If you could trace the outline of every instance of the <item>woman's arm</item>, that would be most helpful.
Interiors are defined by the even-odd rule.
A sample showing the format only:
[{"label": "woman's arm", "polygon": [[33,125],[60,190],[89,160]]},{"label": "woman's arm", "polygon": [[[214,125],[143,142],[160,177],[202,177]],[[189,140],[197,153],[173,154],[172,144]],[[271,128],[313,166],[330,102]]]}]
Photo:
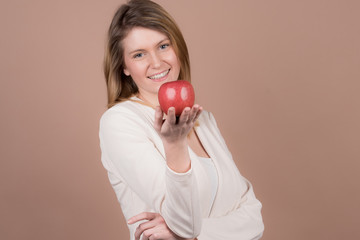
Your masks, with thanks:
[{"label": "woman's arm", "polygon": [[174,171],[180,173],[187,172],[190,168],[191,162],[188,150],[187,136],[201,112],[202,108],[195,104],[191,109],[188,107],[184,109],[182,113],[177,122],[175,114],[175,108],[173,107],[169,108],[165,121],[163,121],[163,113],[159,105],[156,109],[155,116],[154,127],[160,136],[163,143],[166,156],[166,162],[169,167]]},{"label": "woman's arm", "polygon": [[[237,240],[241,239],[246,240],[256,240],[262,237],[264,229],[264,225],[262,220],[261,211],[262,205],[256,198],[250,183],[244,178],[248,186],[248,190],[242,199],[240,206],[235,210],[224,216],[212,218],[204,218],[202,222],[201,234],[198,236],[198,240]],[[148,229],[150,231],[145,234],[149,234],[153,232],[164,232],[168,234],[159,239],[171,240],[175,239],[178,240],[183,238],[178,238],[170,232],[154,230],[149,227],[152,226],[159,226],[158,221],[162,217],[159,215],[157,220],[152,223],[149,222],[139,226],[136,234],[139,236]],[[130,220],[133,221],[138,221],[143,219],[149,213],[141,213]],[[157,229],[162,229],[166,228],[166,224],[164,221],[165,226],[161,226]],[[151,220],[149,215],[149,220]]]},{"label": "woman's arm", "polygon": [[[262,237],[264,229],[261,213],[261,204],[255,197],[251,184],[245,179],[244,179],[248,184],[249,188],[243,199],[242,203],[237,209],[222,217],[208,218],[203,219],[201,233],[195,240],[237,240],[241,239],[246,240],[256,240]],[[142,213],[130,219],[130,223],[146,219],[150,221],[139,225],[134,236],[139,236],[144,233],[144,235],[150,238],[153,233],[161,233],[158,238],[153,239],[176,240],[184,240],[174,234],[167,226],[161,215],[153,213]]]},{"label": "woman's arm", "polygon": [[[155,148],[154,140],[149,137],[152,131],[141,116],[124,107],[113,109],[104,114],[100,122],[100,142],[104,167],[115,175],[131,188],[137,195],[153,209],[162,215],[173,232],[180,236],[190,238],[195,237],[200,233],[201,223],[201,218],[198,193],[196,181],[190,165],[190,169],[185,169],[186,172],[178,171],[177,166],[170,168],[167,164],[168,159],[164,159],[160,149]],[[171,125],[165,121],[160,130],[164,134],[168,133],[164,127],[168,127],[168,129],[174,131]],[[166,151],[166,158],[169,156]],[[165,137],[168,141],[170,137]],[[174,158],[173,162],[178,161]],[[190,160],[186,159],[185,163]]]},{"label": "woman's arm", "polygon": [[142,240],[159,240],[157,239],[166,240],[197,240],[197,238],[185,239],[187,238],[182,238],[178,236],[170,230],[166,223],[164,219],[161,215],[157,213],[147,212],[143,212],[129,219],[128,223],[131,224],[138,222],[138,221],[147,220],[147,221],[143,223],[138,226],[135,232],[135,240]]}]

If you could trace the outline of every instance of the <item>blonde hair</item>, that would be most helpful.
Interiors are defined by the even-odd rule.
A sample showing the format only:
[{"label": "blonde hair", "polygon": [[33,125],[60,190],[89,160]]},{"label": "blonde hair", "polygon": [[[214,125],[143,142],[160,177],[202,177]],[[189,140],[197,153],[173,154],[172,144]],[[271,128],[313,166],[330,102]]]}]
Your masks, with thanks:
[{"label": "blonde hair", "polygon": [[123,71],[124,69],[124,62],[122,41],[133,27],[142,27],[158,31],[164,34],[169,38],[180,63],[180,71],[179,78],[191,82],[190,63],[188,51],[184,38],[179,28],[172,17],[159,5],[149,0],[130,0],[127,4],[123,4],[116,12],[113,18],[108,31],[104,62],[104,71],[107,88],[108,104],[108,108],[138,93],[138,89],[135,83],[130,76],[126,76]]}]

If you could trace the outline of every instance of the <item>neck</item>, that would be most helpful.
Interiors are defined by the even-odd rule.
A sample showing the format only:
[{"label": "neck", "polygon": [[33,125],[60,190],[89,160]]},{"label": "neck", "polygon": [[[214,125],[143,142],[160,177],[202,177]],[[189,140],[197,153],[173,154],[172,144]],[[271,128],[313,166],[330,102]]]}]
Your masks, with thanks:
[{"label": "neck", "polygon": [[157,96],[156,97],[146,96],[145,96],[140,93],[139,94],[138,92],[137,97],[140,99],[146,104],[150,106],[155,109],[157,105],[158,107],[159,105],[159,104]]}]

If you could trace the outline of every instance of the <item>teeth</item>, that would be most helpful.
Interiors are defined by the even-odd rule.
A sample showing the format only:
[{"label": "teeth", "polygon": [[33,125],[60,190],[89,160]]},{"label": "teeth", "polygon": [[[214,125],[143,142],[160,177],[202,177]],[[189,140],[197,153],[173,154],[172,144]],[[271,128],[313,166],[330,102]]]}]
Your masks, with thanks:
[{"label": "teeth", "polygon": [[148,77],[151,79],[159,79],[163,77],[168,74],[169,70],[165,71],[159,74]]}]

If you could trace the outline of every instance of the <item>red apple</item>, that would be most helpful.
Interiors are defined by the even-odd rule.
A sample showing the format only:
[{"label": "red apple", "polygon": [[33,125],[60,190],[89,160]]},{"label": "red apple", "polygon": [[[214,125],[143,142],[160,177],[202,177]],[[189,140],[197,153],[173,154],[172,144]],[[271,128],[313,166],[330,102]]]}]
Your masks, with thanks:
[{"label": "red apple", "polygon": [[158,94],[158,98],[162,111],[167,114],[169,107],[175,107],[175,115],[180,116],[184,108],[189,107],[191,108],[194,104],[195,96],[194,90],[190,82],[183,80],[178,80],[176,81],[168,82],[161,85]]}]

